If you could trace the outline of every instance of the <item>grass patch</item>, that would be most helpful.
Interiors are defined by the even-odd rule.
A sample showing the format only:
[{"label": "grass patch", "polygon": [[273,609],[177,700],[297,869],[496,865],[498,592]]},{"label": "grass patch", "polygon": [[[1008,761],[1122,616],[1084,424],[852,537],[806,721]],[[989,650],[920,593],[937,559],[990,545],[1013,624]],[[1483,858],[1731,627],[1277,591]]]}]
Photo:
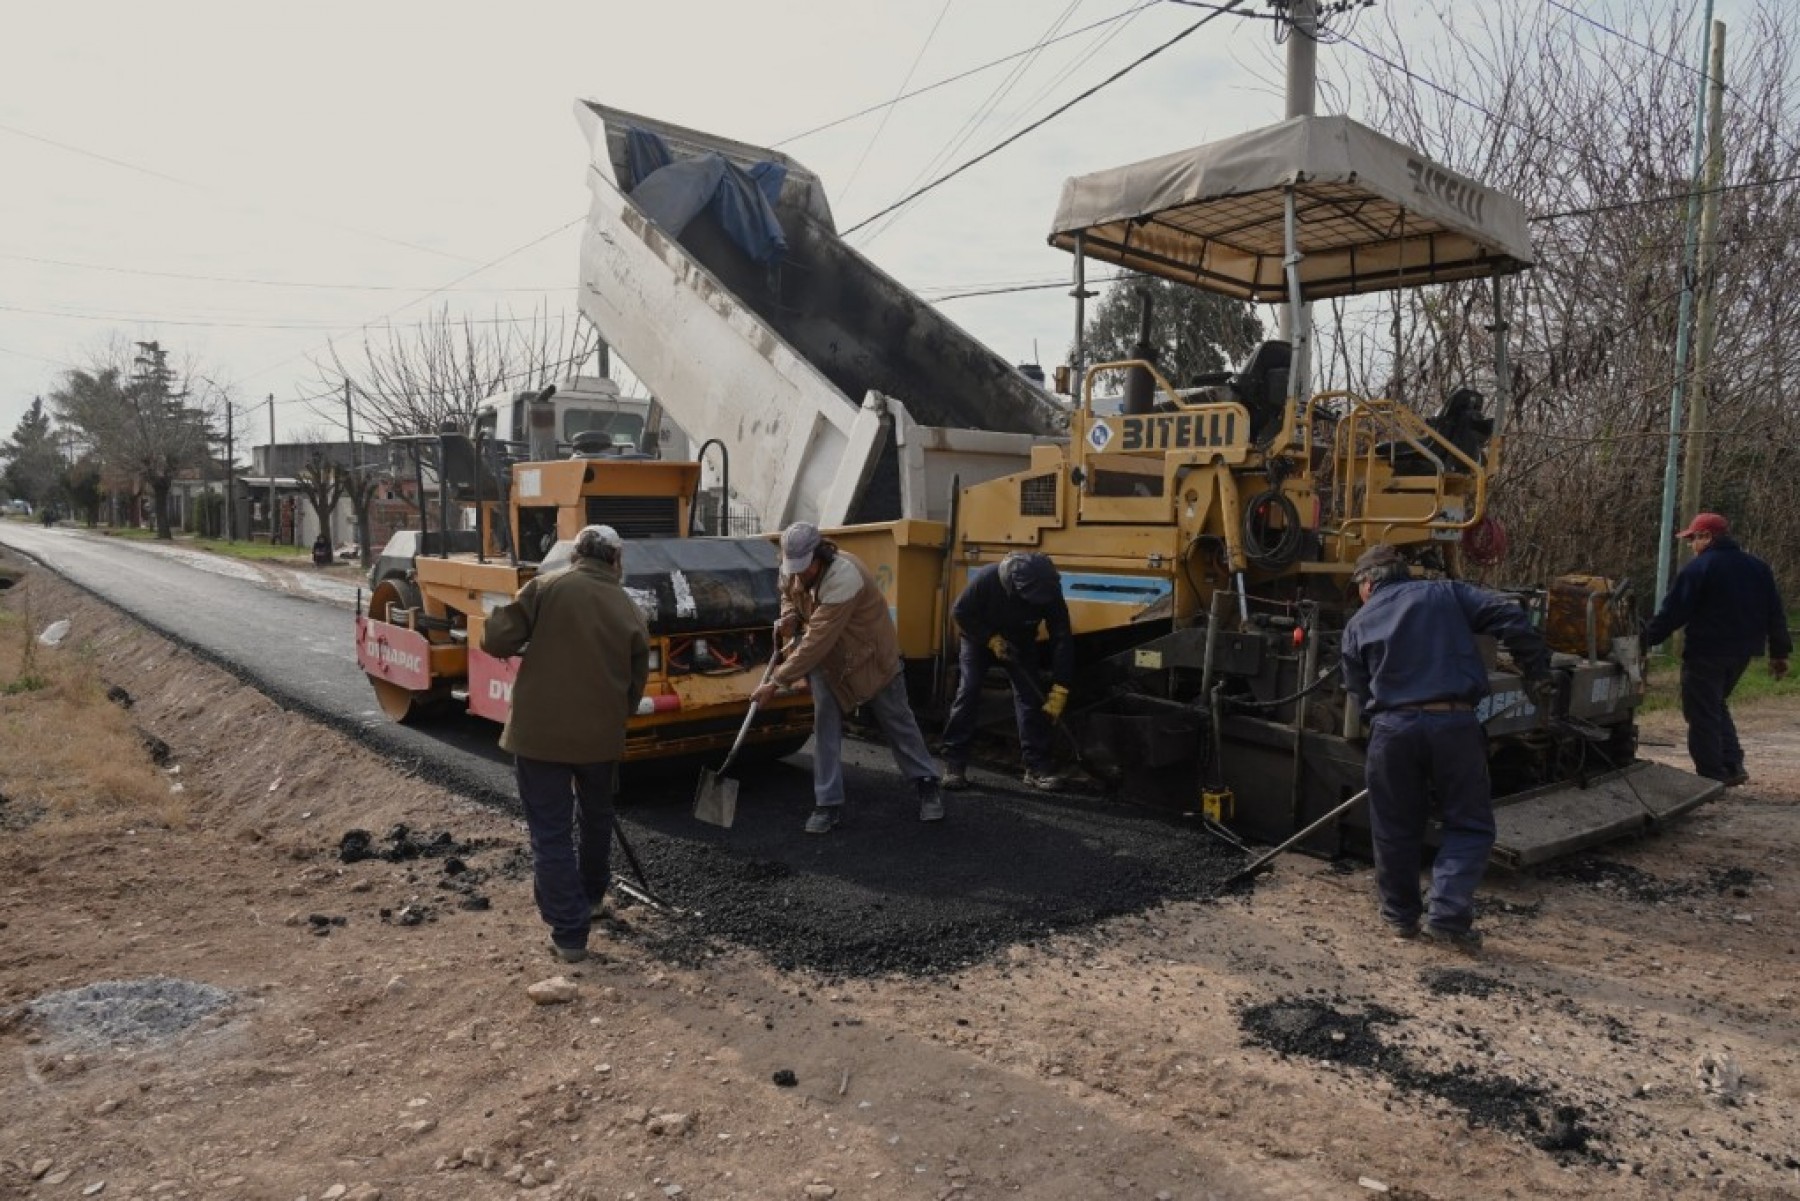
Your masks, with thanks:
[{"label": "grass patch", "polygon": [[[237,540],[231,541],[178,533],[172,537],[172,542],[187,548],[206,551],[228,557],[252,561],[273,561],[299,563],[311,566],[311,553],[309,548]],[[155,530],[145,528],[121,528],[106,528],[100,532],[105,536],[124,540],[149,542],[156,541]]]},{"label": "grass patch", "polygon": [[49,823],[101,832],[119,822],[181,826],[187,822],[187,801],[152,764],[148,747],[127,712],[109,701],[95,661],[75,640],[76,630],[56,649],[39,646],[28,584],[0,593],[0,680],[8,681],[0,691],[0,797],[20,811],[42,812]]},{"label": "grass patch", "polygon": [[[1777,700],[1800,700],[1800,680],[1791,670],[1787,677],[1778,682],[1769,675],[1766,658],[1753,659],[1730,697],[1731,704],[1745,704]],[[1680,709],[1680,661],[1663,655],[1654,660],[1645,698],[1639,712],[1648,713]]]}]

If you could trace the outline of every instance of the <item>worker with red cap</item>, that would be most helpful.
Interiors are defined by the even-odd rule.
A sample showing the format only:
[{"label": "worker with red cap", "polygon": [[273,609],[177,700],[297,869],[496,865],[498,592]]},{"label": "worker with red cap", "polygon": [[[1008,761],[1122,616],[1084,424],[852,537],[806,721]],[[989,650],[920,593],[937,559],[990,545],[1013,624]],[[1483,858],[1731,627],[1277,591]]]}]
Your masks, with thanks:
[{"label": "worker with red cap", "polygon": [[1681,569],[1663,603],[1642,634],[1645,649],[1661,644],[1678,630],[1686,629],[1680,681],[1683,714],[1688,724],[1688,746],[1697,774],[1735,787],[1748,781],[1744,757],[1726,701],[1753,658],[1767,651],[1769,673],[1777,680],[1786,675],[1793,646],[1785,611],[1770,565],[1746,551],[1732,538],[1728,521],[1717,513],[1701,512],[1676,536],[1688,544],[1695,557]]}]

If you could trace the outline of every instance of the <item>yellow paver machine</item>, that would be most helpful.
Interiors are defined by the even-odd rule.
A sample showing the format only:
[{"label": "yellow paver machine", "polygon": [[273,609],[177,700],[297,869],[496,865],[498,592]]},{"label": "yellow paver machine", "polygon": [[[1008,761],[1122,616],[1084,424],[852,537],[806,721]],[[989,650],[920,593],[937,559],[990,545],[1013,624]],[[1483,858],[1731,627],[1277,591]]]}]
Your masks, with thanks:
[{"label": "yellow paver machine", "polygon": [[[1290,305],[1292,337],[1263,343],[1237,372],[1195,381],[1169,381],[1148,361],[1078,365],[1068,440],[1040,440],[1025,469],[956,490],[950,519],[848,527],[833,536],[883,569],[908,657],[943,688],[953,642],[946,605],[975,569],[1019,549],[1046,552],[1061,569],[1084,667],[1074,725],[1089,761],[1110,764],[1130,790],[1272,842],[1296,833],[1361,789],[1363,725],[1336,672],[1340,632],[1355,603],[1348,579],[1354,559],[1376,542],[1399,546],[1417,573],[1457,576],[1490,559],[1500,539],[1488,508],[1504,450],[1509,400],[1505,277],[1532,267],[1533,253],[1521,204],[1345,117],[1299,117],[1223,141],[1067,181],[1049,242],[1074,254],[1078,331],[1086,263],[1095,260],[1230,297]],[[1717,794],[1712,782],[1638,759],[1634,715],[1643,695],[1640,649],[1624,583],[1572,575],[1546,585],[1508,588],[1544,627],[1554,650],[1559,692],[1550,712],[1533,705],[1513,664],[1490,652],[1491,695],[1482,706],[1501,828],[1496,857],[1523,865],[1660,823]],[[1307,388],[1313,342],[1304,305],[1317,299],[1485,281],[1495,353],[1488,399],[1472,387],[1442,397],[1429,417],[1398,400]],[[1327,851],[1367,830],[1354,815],[1307,844]]]}]

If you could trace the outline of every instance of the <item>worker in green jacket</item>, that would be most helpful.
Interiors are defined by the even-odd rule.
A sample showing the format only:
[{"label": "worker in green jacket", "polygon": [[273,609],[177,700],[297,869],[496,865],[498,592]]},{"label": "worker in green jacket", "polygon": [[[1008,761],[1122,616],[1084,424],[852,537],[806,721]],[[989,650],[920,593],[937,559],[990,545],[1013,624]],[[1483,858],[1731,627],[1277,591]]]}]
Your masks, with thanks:
[{"label": "worker in green jacket", "polygon": [[590,925],[610,884],[609,858],[617,764],[624,754],[626,721],[636,709],[646,684],[649,648],[645,619],[621,586],[622,540],[610,526],[590,525],[577,535],[570,567],[531,579],[512,602],[489,615],[481,640],[482,651],[500,658],[523,655],[500,745],[515,756],[516,777],[531,841],[536,904],[551,933],[551,950],[566,963],[586,960]]}]

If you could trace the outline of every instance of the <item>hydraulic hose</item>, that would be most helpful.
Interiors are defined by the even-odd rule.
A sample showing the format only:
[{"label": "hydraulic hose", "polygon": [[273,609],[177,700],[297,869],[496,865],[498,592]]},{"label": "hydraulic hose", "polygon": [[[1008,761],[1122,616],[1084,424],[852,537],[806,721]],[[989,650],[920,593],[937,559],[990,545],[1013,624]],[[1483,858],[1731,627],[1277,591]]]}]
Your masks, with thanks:
[{"label": "hydraulic hose", "polygon": [[[1279,570],[1293,564],[1302,548],[1303,530],[1296,505],[1278,488],[1270,488],[1257,495],[1245,505],[1242,523],[1244,555],[1250,563],[1263,570]],[[1279,537],[1272,546],[1267,542],[1270,529],[1269,512],[1271,508],[1279,511],[1281,518]]]}]

